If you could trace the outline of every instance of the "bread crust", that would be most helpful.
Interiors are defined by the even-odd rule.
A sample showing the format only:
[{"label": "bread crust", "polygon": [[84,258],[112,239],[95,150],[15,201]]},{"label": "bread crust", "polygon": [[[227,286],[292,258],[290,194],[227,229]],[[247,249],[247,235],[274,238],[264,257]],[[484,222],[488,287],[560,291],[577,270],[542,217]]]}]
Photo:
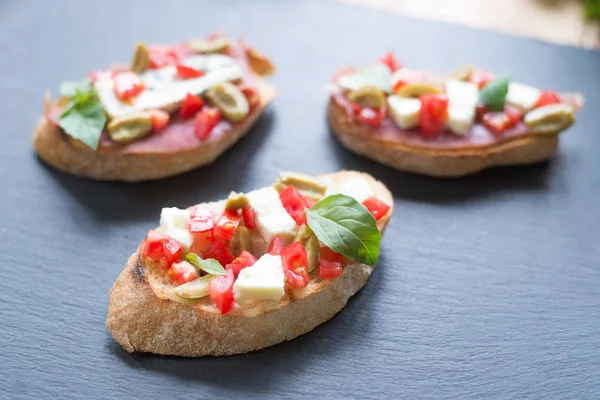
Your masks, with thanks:
[{"label": "bread crust", "polygon": [[[212,311],[161,296],[161,288],[153,288],[147,280],[147,270],[137,250],[128,260],[125,268],[110,291],[109,309],[106,324],[113,338],[128,352],[149,352],[158,354],[194,357],[209,355],[218,356],[245,353],[267,347],[291,339],[308,332],[331,318],[344,307],[348,300],[365,285],[374,267],[356,263],[351,263],[344,267],[342,276],[332,280],[321,280],[305,295],[292,301],[281,302],[279,306],[252,316],[236,314],[221,315],[218,311]],[[376,184],[377,190],[376,195],[393,208],[392,196],[388,189],[369,175],[350,171],[342,171],[328,176],[337,181],[360,175]],[[377,223],[381,231],[385,228],[392,214],[391,210]]]},{"label": "bread crust", "polygon": [[334,100],[330,99],[327,110],[327,118],[332,131],[345,147],[356,153],[397,169],[437,177],[458,177],[475,173],[484,169],[496,166],[529,164],[543,161],[548,159],[556,152],[558,145],[558,134],[540,135],[524,135],[490,146],[452,149],[420,148],[403,143],[395,143],[371,139],[359,124],[354,123],[344,108],[340,107]]},{"label": "bread crust", "polygon": [[159,179],[182,173],[195,168],[212,163],[215,159],[233,145],[249,131],[264,109],[275,97],[276,90],[257,76],[256,79],[261,101],[260,110],[242,123],[236,126],[219,140],[205,143],[193,148],[177,152],[145,153],[122,154],[117,151],[94,151],[84,146],[77,145],[64,134],[59,127],[52,125],[45,116],[40,118],[34,130],[33,147],[42,160],[59,170],[77,176],[99,180],[134,182]]}]

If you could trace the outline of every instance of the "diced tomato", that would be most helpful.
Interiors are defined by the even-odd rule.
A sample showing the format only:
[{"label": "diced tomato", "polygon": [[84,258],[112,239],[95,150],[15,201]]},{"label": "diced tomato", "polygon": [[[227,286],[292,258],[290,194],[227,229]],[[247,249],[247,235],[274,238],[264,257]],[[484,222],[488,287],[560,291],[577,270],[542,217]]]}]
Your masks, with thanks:
[{"label": "diced tomato", "polygon": [[233,307],[234,297],[233,288],[235,280],[234,274],[232,270],[226,270],[226,275],[219,275],[209,281],[209,297],[215,302],[216,306],[222,314],[227,314]]},{"label": "diced tomato", "polygon": [[165,260],[168,266],[169,265],[181,257],[182,249],[182,245],[174,239],[166,235],[164,235],[154,230],[150,230],[145,239],[142,249],[142,254],[147,257],[157,262]]},{"label": "diced tomato", "polygon": [[170,118],[170,116],[167,112],[157,109],[150,109],[146,111],[151,114],[152,127],[153,131],[158,131],[162,129],[167,126]]},{"label": "diced tomato", "polygon": [[155,69],[162,68],[171,65],[178,64],[182,60],[188,55],[187,46],[186,44],[180,44],[170,47],[150,46],[148,48],[150,56],[150,68]]},{"label": "diced tomato", "polygon": [[333,252],[331,249],[325,246],[321,246],[323,247],[320,247],[319,255],[319,259],[321,260],[325,260],[333,262],[337,262],[341,264],[345,264],[347,260],[348,259],[344,256],[338,253]]},{"label": "diced tomato", "polygon": [[274,237],[268,247],[268,251],[267,252],[272,255],[280,255],[285,245],[284,239],[280,237]]},{"label": "diced tomato", "polygon": [[484,115],[490,112],[491,110],[485,105],[481,103],[480,103],[476,105],[476,120],[478,121],[482,121]]},{"label": "diced tomato", "polygon": [[128,102],[132,100],[136,97],[145,89],[145,85],[139,76],[132,72],[123,72],[115,75],[114,79],[114,83],[113,90],[116,96],[122,101]]},{"label": "diced tomato", "polygon": [[315,205],[317,201],[314,200],[310,198],[304,197],[304,199],[306,207],[310,209],[311,207]]},{"label": "diced tomato", "polygon": [[168,57],[172,60],[172,64],[179,64],[186,58],[191,54],[188,48],[187,43],[181,43],[168,47],[165,52]]},{"label": "diced tomato", "polygon": [[306,250],[304,246],[301,242],[295,242],[281,250],[281,255],[284,273],[292,287],[307,287],[309,279],[307,269],[308,261]]},{"label": "diced tomato", "polygon": [[392,52],[388,52],[378,61],[384,64],[389,68],[391,72],[395,72],[397,70],[401,68],[401,66],[398,62],[395,56]]},{"label": "diced tomato", "polygon": [[489,112],[483,116],[482,123],[490,132],[496,136],[500,136],[510,127],[511,121],[508,115],[503,112]]},{"label": "diced tomato", "polygon": [[306,217],[304,209],[306,205],[304,198],[293,185],[289,185],[279,193],[279,197],[281,201],[282,205],[287,212],[296,222],[299,226],[306,223]]},{"label": "diced tomato", "polygon": [[224,266],[230,263],[235,259],[234,255],[230,252],[221,239],[217,237],[213,241],[209,248],[204,252],[204,258],[213,258],[219,262],[223,266]]},{"label": "diced tomato", "polygon": [[199,233],[208,232],[212,230],[214,226],[213,214],[211,210],[203,207],[194,206],[190,208],[189,229],[190,233]]},{"label": "diced tomato", "polygon": [[169,65],[174,61],[170,55],[168,55],[165,48],[152,46],[148,47],[150,58],[150,68],[155,69],[162,68]]},{"label": "diced tomato", "polygon": [[254,88],[244,84],[243,84],[238,87],[239,89],[244,95],[247,99],[251,110],[253,109],[260,104],[260,98],[257,91]]},{"label": "diced tomato", "polygon": [[488,72],[481,70],[477,70],[477,69],[472,71],[469,77],[469,82],[470,82],[478,86],[479,89],[481,89],[488,83],[494,79],[494,75]]},{"label": "diced tomato", "polygon": [[386,215],[390,208],[388,205],[374,197],[371,196],[366,199],[362,203],[369,211],[374,217],[376,221],[379,221],[382,217]]},{"label": "diced tomato", "polygon": [[87,77],[93,82],[95,82],[102,79],[109,79],[113,77],[113,72],[109,70],[94,70],[87,74]]},{"label": "diced tomato", "polygon": [[167,272],[167,275],[174,281],[180,285],[191,281],[197,279],[198,276],[196,268],[193,265],[186,261],[182,261],[173,263]]},{"label": "diced tomato", "polygon": [[341,263],[335,261],[321,260],[320,259],[319,264],[318,278],[327,279],[335,278],[341,276],[343,271]]},{"label": "diced tomato", "polygon": [[226,269],[231,269],[236,277],[239,274],[241,270],[245,268],[253,265],[258,259],[252,254],[245,250],[241,254],[230,263],[225,266]]},{"label": "diced tomato", "polygon": [[546,90],[541,92],[539,97],[537,101],[534,106],[534,108],[541,107],[546,105],[560,103],[560,99],[555,91],[550,90]]},{"label": "diced tomato", "polygon": [[242,209],[242,215],[244,223],[245,226],[250,230],[254,230],[257,228],[256,221],[256,214],[255,210],[252,206],[248,205]]},{"label": "diced tomato", "polygon": [[184,119],[189,118],[193,116],[202,109],[204,105],[204,101],[199,97],[188,93],[184,99],[180,112],[180,118]]},{"label": "diced tomato", "polygon": [[381,122],[385,117],[385,108],[383,107],[378,110],[366,107],[359,110],[359,112],[355,114],[356,119],[371,126],[378,127],[381,123]]},{"label": "diced tomato", "polygon": [[505,104],[504,111],[504,113],[508,116],[509,120],[509,127],[514,127],[518,122],[522,120],[523,116],[523,113],[516,107],[509,104]]},{"label": "diced tomato", "polygon": [[237,210],[225,210],[222,216],[218,220],[214,228],[214,233],[219,236],[226,240],[231,240],[239,224],[241,218],[239,214],[238,216]]},{"label": "diced tomato", "polygon": [[426,94],[420,96],[421,106],[419,114],[419,119],[421,134],[427,138],[432,138],[437,136],[443,132],[445,128],[445,124],[448,117],[448,108],[449,102],[448,97],[444,94]]},{"label": "diced tomato", "polygon": [[178,64],[174,67],[176,67],[176,76],[179,78],[184,79],[188,79],[200,77],[204,75],[206,73],[203,71],[199,70],[180,64]]},{"label": "diced tomato", "polygon": [[214,127],[218,124],[221,119],[221,111],[217,108],[206,107],[196,114],[195,121],[195,125],[194,132],[197,137],[203,140],[207,138],[210,134]]}]

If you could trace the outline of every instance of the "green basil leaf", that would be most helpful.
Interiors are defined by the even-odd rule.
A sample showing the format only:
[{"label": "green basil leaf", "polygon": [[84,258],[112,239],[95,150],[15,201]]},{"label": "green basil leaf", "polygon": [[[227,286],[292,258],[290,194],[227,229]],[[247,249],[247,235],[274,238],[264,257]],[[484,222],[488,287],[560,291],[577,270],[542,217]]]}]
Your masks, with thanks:
[{"label": "green basil leaf", "polygon": [[382,63],[378,63],[365,68],[362,70],[355,73],[343,76],[339,78],[338,83],[341,87],[352,90],[355,90],[367,85],[375,85],[385,92],[390,92],[392,87],[392,78],[391,73],[388,67]]},{"label": "green basil leaf", "polygon": [[310,209],[305,209],[308,224],[320,241],[332,250],[345,256],[357,262],[373,266],[377,263],[380,247],[381,234],[377,227],[375,219],[367,209],[353,198],[342,194],[336,194],[325,198],[317,203]]},{"label": "green basil leaf", "polygon": [[188,253],[185,257],[187,261],[201,270],[205,271],[209,274],[218,275],[225,275],[226,271],[217,260],[213,259],[203,259],[194,253]]},{"label": "green basil leaf", "polygon": [[65,133],[74,138],[79,140],[95,151],[98,147],[98,143],[106,122],[106,117],[103,106],[98,99],[94,97],[90,97],[84,102],[80,103],[76,101],[71,104],[62,114],[59,119],[59,126],[63,129]]},{"label": "green basil leaf", "polygon": [[71,98],[75,98],[79,92],[85,94],[92,92],[93,94],[93,91],[89,80],[86,80],[80,81],[70,81],[62,82],[60,85],[59,91],[61,95],[67,97]]},{"label": "green basil leaf", "polygon": [[510,78],[508,74],[504,74],[485,85],[479,94],[480,101],[488,107],[492,111],[499,112],[503,111],[510,81]]}]

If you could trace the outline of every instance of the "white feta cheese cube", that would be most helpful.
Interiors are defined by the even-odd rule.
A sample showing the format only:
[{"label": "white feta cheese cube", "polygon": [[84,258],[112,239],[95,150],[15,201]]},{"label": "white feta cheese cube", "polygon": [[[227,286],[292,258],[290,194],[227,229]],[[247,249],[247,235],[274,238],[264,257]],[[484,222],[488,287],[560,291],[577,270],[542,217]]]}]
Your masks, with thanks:
[{"label": "white feta cheese cube", "polygon": [[421,106],[421,103],[419,99],[411,98],[405,98],[395,95],[393,95],[388,97],[388,103],[390,115],[400,129],[410,129],[419,126],[419,114]]},{"label": "white feta cheese cube", "polygon": [[181,209],[174,207],[169,208],[163,208],[161,212],[159,232],[169,236],[181,243],[185,250],[188,251],[193,242],[193,238],[189,230],[188,224],[190,215],[189,210],[185,209]]},{"label": "white feta cheese cube", "polygon": [[258,228],[266,243],[270,243],[275,236],[281,236],[288,244],[292,240],[296,233],[298,228],[296,223],[285,210],[282,205],[277,191],[271,186],[248,193],[247,195],[253,208],[256,212],[256,216]]},{"label": "white feta cheese cube", "polygon": [[248,300],[271,300],[278,301],[284,296],[285,292],[284,288],[285,282],[281,256],[275,255],[265,254],[257,260],[255,264],[241,270],[233,289],[236,302],[242,304]]},{"label": "white feta cheese cube", "polygon": [[508,92],[506,98],[506,102],[518,108],[524,112],[531,110],[537,101],[541,93],[539,89],[523,84],[515,82],[511,82],[509,85]]},{"label": "white feta cheese cube", "polygon": [[339,193],[352,197],[361,203],[369,197],[374,195],[373,191],[369,185],[364,179],[360,178],[353,178],[343,182],[338,189]]},{"label": "white feta cheese cube", "polygon": [[476,114],[476,110],[479,94],[478,87],[472,83],[455,80],[450,80],[446,82],[446,93],[449,100],[448,117],[447,124],[448,129],[457,134],[464,135],[468,133],[475,119]]}]

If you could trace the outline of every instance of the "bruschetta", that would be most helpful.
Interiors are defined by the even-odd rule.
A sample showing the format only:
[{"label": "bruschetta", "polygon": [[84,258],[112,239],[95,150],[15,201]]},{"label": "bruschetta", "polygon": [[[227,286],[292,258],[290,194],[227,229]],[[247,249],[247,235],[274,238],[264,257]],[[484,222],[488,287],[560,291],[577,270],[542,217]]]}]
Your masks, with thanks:
[{"label": "bruschetta", "polygon": [[186,209],[163,208],[159,228],[150,231],[135,253],[131,256],[110,292],[107,326],[114,339],[128,352],[141,352],[196,357],[208,355],[222,356],[253,351],[291,339],[310,331],[339,312],[351,297],[365,285],[378,260],[381,236],[392,214],[393,202],[389,189],[369,175],[349,170],[315,177],[294,173],[282,173],[274,185],[244,194],[232,192],[226,200],[195,205]]},{"label": "bruschetta", "polygon": [[455,177],[469,174],[494,166],[536,163],[550,158],[557,149],[559,134],[573,123],[575,112],[583,106],[583,97],[576,93],[560,93],[550,90],[543,90],[511,80],[508,74],[495,76],[483,70],[465,66],[450,74],[440,74],[409,69],[400,65],[392,53],[388,53],[376,63],[361,70],[345,68],[338,72],[329,86],[331,94],[327,112],[327,117],[332,130],[344,146],[354,152],[400,170],[440,177]]},{"label": "bruschetta", "polygon": [[242,42],[218,34],[205,39],[195,39],[172,46],[148,46],[137,42],[131,65],[116,65],[106,70],[91,72],[83,82],[62,82],[58,100],[54,103],[47,92],[43,115],[35,127],[33,145],[40,158],[57,169],[78,176],[100,180],[137,181],[157,179],[177,174],[212,162],[248,132],[266,106],[273,100],[276,91],[261,78],[274,72],[274,67],[270,60]]}]

